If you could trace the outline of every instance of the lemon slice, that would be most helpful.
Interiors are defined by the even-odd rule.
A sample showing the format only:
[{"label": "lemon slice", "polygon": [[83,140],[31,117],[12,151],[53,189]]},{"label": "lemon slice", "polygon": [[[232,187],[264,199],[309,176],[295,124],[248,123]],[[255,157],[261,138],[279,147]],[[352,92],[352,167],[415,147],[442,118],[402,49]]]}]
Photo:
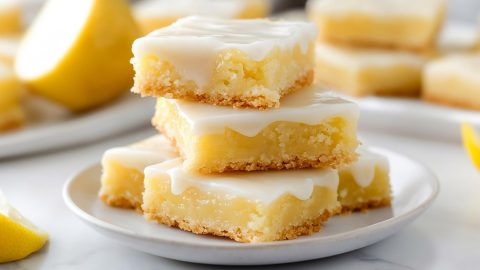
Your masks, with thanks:
[{"label": "lemon slice", "polygon": [[139,35],[139,31],[131,13],[130,7],[125,0],[49,0],[45,5],[21,42],[15,64],[16,73],[34,92],[75,111],[85,110],[106,103],[129,89],[132,84],[133,70],[129,62],[131,55],[131,44]]},{"label": "lemon slice", "polygon": [[467,123],[463,123],[462,126],[462,130],[463,144],[476,168],[480,170],[480,138],[471,125]]},{"label": "lemon slice", "polygon": [[47,234],[38,228],[25,218],[16,210],[8,204],[0,190],[0,263],[22,259],[43,247],[48,238]]}]

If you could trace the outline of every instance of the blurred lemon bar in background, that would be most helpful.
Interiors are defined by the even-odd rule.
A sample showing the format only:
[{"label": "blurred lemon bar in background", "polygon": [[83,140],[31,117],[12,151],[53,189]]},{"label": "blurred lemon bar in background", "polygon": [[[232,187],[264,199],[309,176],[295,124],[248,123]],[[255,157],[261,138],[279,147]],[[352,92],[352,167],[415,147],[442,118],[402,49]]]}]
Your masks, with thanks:
[{"label": "blurred lemon bar in background", "polygon": [[23,90],[20,83],[17,78],[16,78],[12,69],[9,65],[0,61],[0,132],[4,131],[8,131],[19,127],[23,125],[25,120],[25,115],[20,103],[22,98]]},{"label": "blurred lemon bar in background", "polygon": [[437,33],[440,29],[446,7],[444,0],[426,0],[411,2],[400,0],[310,0],[307,6],[310,18],[316,22],[320,31],[320,38],[324,40],[358,45],[379,46],[402,48],[421,50],[430,48],[434,43]]},{"label": "blurred lemon bar in background", "polygon": [[463,123],[461,128],[463,141],[464,146],[470,158],[477,169],[480,170],[480,137],[470,124],[466,123]]},{"label": "blurred lemon bar in background", "polygon": [[140,208],[142,201],[142,195],[144,188],[144,176],[143,172],[145,167],[178,157],[174,148],[170,145],[170,141],[162,135],[158,135],[128,146],[112,148],[105,152],[102,161],[102,171],[100,197],[106,204],[113,206],[127,208]]},{"label": "blurred lemon bar in background", "polygon": [[81,111],[107,103],[120,95],[128,91],[132,84],[133,71],[129,63],[131,56],[131,44],[140,35],[127,1],[121,0],[89,0],[79,1],[49,0],[45,5],[22,41],[16,58],[15,69],[17,74],[33,92],[65,106],[73,111]]},{"label": "blurred lemon bar in background", "polygon": [[148,96],[186,99],[211,104],[241,107],[269,108],[279,106],[281,97],[310,85],[313,81],[315,40],[317,33],[316,28],[312,23],[279,21],[271,21],[263,19],[249,20],[229,20],[200,17],[186,17],[169,26],[153,32],[146,36],[136,40],[133,45],[134,58],[132,61],[136,72],[133,92]]},{"label": "blurred lemon bar in background", "polygon": [[48,235],[24,217],[15,209],[9,204],[0,190],[0,263],[8,262],[22,259],[42,248],[48,239]]},{"label": "blurred lemon bar in background", "polygon": [[22,1],[16,0],[0,0],[0,36],[5,35],[16,35],[20,33],[23,29],[23,20]]},{"label": "blurred lemon bar in background", "polygon": [[292,94],[285,98],[280,108],[263,111],[254,109],[239,109],[223,106],[217,106],[173,99],[158,98],[156,112],[152,121],[158,130],[174,141],[185,161],[184,166],[190,170],[205,173],[245,170],[247,171],[329,167],[335,167],[356,160],[355,150],[358,143],[356,135],[358,116],[358,105],[323,92],[315,87],[311,87]]},{"label": "blurred lemon bar in background", "polygon": [[194,15],[222,18],[238,19],[257,18],[266,17],[270,13],[271,7],[271,0],[224,0],[220,1],[216,0],[146,0],[134,3],[134,15],[141,28],[142,33],[146,34],[152,31],[169,25],[181,18]]},{"label": "blurred lemon bar in background", "polygon": [[332,87],[347,94],[356,96],[375,95],[410,96],[419,95],[421,88],[422,69],[426,61],[425,57],[411,52],[390,50],[375,48],[358,48],[335,46],[323,43],[318,43],[316,49],[316,81],[328,87]]},{"label": "blurred lemon bar in background", "polygon": [[18,50],[19,42],[19,38],[15,37],[0,37],[0,60],[13,66],[14,61]]},{"label": "blurred lemon bar in background", "polygon": [[431,62],[426,65],[423,76],[423,90],[422,94],[424,99],[429,101],[452,106],[470,109],[480,110],[480,81],[479,77],[480,71],[480,55],[461,54],[463,55],[453,55],[438,59]]},{"label": "blurred lemon bar in background", "polygon": [[189,172],[183,167],[181,159],[176,159],[145,168],[145,188],[143,208],[146,218],[167,225],[180,228],[198,234],[210,234],[227,237],[242,242],[262,242],[279,240],[294,239],[301,235],[308,235],[320,230],[321,224],[331,216],[340,211],[340,205],[337,200],[338,174],[336,170],[330,169],[289,170],[262,172],[240,172],[210,175],[205,175]]},{"label": "blurred lemon bar in background", "polygon": [[358,155],[358,159],[350,164],[343,166],[339,169],[339,177],[340,181],[338,190],[339,200],[342,206],[342,212],[360,211],[378,207],[389,206],[391,201],[391,194],[389,170],[389,166],[388,159],[384,156],[376,153],[364,146],[360,146],[357,150]]}]

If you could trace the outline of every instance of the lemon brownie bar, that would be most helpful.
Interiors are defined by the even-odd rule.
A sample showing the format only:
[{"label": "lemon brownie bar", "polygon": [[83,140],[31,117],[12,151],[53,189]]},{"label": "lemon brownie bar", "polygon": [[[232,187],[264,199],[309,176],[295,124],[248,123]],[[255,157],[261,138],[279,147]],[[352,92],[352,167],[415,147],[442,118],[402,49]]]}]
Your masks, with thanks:
[{"label": "lemon brownie bar", "polygon": [[180,228],[198,234],[210,234],[227,237],[240,242],[262,242],[289,239],[319,231],[322,222],[338,212],[340,208],[337,198],[338,175],[336,170],[330,169],[291,170],[249,173],[245,172],[239,172],[222,174],[204,175],[189,172],[184,169],[180,158],[145,168],[145,186],[144,201],[142,208],[147,219],[171,226]]},{"label": "lemon brownie bar", "polygon": [[355,151],[357,144],[356,132],[358,117],[358,106],[313,87],[292,94],[285,98],[280,108],[263,111],[252,109],[236,109],[173,99],[159,98],[157,102],[156,111],[153,121],[154,126],[175,142],[180,153],[185,159],[185,165],[188,169],[205,173],[244,170],[248,171],[259,170],[333,167],[353,161],[356,157]]},{"label": "lemon brownie bar", "polygon": [[376,153],[361,145],[358,149],[358,160],[348,165],[339,168],[339,186],[338,190],[339,196],[339,200],[342,206],[342,212],[346,212],[366,210],[370,208],[382,207],[390,205],[391,199],[391,195],[388,159],[384,156]]},{"label": "lemon brownie bar", "polygon": [[430,62],[426,66],[423,77],[424,85],[422,94],[424,99],[429,101],[456,107],[469,109],[480,110],[480,79],[478,75],[480,72],[480,55],[453,55]]},{"label": "lemon brownie bar", "polygon": [[419,95],[421,88],[422,69],[426,61],[425,57],[414,53],[402,51],[395,51],[383,49],[369,49],[334,46],[322,43],[317,45],[316,52],[316,81],[320,83],[354,96],[377,95],[385,95],[410,96]]},{"label": "lemon brownie bar", "polygon": [[15,76],[11,67],[5,63],[0,61],[0,132],[10,130],[18,127],[24,124],[25,118],[24,112],[21,106],[21,100],[23,92],[21,85],[17,78]]},{"label": "lemon brownie bar", "polygon": [[311,84],[313,79],[315,40],[317,32],[314,24],[301,22],[271,21],[263,19],[249,20],[230,20],[199,17],[188,17],[136,40],[133,45],[134,57],[132,61],[136,72],[133,92],[148,96],[184,99],[219,105],[227,105],[237,107],[271,108],[279,106],[281,97]]},{"label": "lemon brownie bar", "polygon": [[147,34],[154,30],[167,26],[184,17],[195,15],[222,18],[241,19],[266,17],[271,9],[269,0],[226,0],[221,1],[215,0],[148,0],[139,2],[134,4],[134,15],[141,28],[143,33]]},{"label": "lemon brownie bar", "polygon": [[396,47],[420,50],[429,48],[433,45],[444,16],[445,4],[443,0],[429,0],[415,1],[415,3],[399,0],[310,0],[308,4],[308,11],[311,19],[315,21],[319,27],[321,39],[331,41],[359,45]]},{"label": "lemon brownie bar", "polygon": [[145,167],[178,157],[173,147],[171,147],[169,140],[162,135],[158,135],[129,146],[113,148],[106,151],[103,156],[102,163],[103,170],[101,180],[101,189],[99,193],[100,198],[107,204],[113,206],[127,208],[140,208],[142,200],[144,174],[143,174]]}]

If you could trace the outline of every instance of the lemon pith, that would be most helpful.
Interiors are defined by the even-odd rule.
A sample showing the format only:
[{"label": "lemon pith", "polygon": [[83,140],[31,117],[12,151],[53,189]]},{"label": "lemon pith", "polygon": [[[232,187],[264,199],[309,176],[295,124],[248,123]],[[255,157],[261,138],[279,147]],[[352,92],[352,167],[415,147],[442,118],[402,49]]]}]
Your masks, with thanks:
[{"label": "lemon pith", "polygon": [[467,123],[463,123],[462,126],[462,131],[463,143],[466,150],[470,157],[470,158],[477,169],[480,169],[480,139],[478,135],[471,125]]}]

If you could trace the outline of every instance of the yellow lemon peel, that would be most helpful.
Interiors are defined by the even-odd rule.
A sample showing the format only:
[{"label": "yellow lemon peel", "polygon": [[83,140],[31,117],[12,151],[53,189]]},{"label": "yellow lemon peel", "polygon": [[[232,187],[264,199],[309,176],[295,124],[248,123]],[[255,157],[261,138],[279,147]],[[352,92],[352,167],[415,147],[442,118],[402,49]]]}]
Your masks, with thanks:
[{"label": "yellow lemon peel", "polygon": [[480,139],[477,133],[470,124],[466,123],[463,123],[461,128],[462,132],[463,143],[465,148],[471,159],[476,168],[480,170]]}]

